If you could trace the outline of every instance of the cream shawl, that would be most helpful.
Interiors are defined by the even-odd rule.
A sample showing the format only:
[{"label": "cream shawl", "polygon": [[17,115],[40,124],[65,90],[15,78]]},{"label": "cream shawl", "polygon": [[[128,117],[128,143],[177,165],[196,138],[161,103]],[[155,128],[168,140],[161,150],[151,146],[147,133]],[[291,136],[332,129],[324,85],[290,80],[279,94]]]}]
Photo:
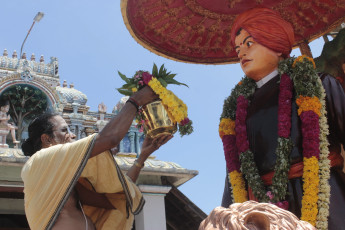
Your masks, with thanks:
[{"label": "cream shawl", "polygon": [[105,193],[110,202],[118,209],[110,210],[88,206],[83,206],[85,212],[92,220],[95,225],[97,230],[118,229],[131,229],[134,218],[132,214],[136,214],[141,211],[144,201],[138,188],[127,176],[123,175],[112,155],[109,151],[104,152],[90,159],[88,159],[92,150],[96,135],[93,135],[71,143],[56,145],[39,151],[30,158],[23,167],[21,175],[24,182],[25,208],[27,219],[32,230],[47,229],[51,229],[54,224],[70,193],[78,180],[86,187],[99,193]]}]

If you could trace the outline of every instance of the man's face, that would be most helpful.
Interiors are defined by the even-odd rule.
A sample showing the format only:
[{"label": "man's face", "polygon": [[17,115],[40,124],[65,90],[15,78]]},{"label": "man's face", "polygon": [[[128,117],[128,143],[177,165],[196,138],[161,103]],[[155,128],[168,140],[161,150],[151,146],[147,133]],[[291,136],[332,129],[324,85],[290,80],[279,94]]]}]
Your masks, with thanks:
[{"label": "man's face", "polygon": [[235,49],[240,59],[240,64],[242,69],[246,75],[253,80],[258,81],[272,72],[278,68],[278,64],[280,60],[281,54],[274,51],[256,42],[247,31],[242,29],[239,35],[235,39]]},{"label": "man's face", "polygon": [[55,116],[51,118],[50,121],[53,125],[53,141],[52,145],[61,144],[62,144],[75,141],[75,137],[77,137],[71,132],[70,132],[69,128],[65,120],[60,116]]}]

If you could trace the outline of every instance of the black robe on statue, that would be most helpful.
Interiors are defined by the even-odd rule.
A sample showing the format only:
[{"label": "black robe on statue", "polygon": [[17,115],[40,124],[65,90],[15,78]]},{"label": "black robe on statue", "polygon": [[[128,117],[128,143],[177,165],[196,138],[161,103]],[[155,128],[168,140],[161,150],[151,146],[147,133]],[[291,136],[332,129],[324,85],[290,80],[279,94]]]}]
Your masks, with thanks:
[{"label": "black robe on statue", "polygon": [[[278,129],[278,112],[279,76],[276,76],[260,88],[257,89],[253,95],[248,109],[247,122],[247,132],[250,148],[254,154],[255,161],[261,176],[274,170],[276,160],[276,156],[275,152],[277,147]],[[326,91],[326,98],[327,114],[330,133],[328,137],[330,145],[330,151],[340,153],[340,144],[345,145],[345,94],[341,86],[336,79],[328,75],[324,74],[320,76],[324,87]],[[340,168],[332,168],[330,181],[331,191],[330,204],[329,229],[345,230],[345,175]],[[290,155],[291,165],[295,163],[303,161],[302,144],[301,123],[297,113],[297,106],[295,102],[295,98],[293,98],[292,110],[291,137],[294,146]],[[285,200],[289,201],[289,210],[300,218],[301,214],[301,201],[303,193],[303,185],[302,178],[295,178],[288,181],[288,194]],[[222,203],[222,207],[228,207],[232,203],[228,177],[226,179]]]}]

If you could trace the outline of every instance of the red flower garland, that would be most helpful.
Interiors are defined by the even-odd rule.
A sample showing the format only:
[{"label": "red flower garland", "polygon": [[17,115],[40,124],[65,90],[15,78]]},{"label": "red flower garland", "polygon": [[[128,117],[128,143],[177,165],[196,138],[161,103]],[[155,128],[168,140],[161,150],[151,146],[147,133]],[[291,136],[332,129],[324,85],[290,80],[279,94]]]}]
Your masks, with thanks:
[{"label": "red flower garland", "polygon": [[304,157],[309,158],[313,156],[317,157],[318,160],[319,158],[319,152],[320,154],[319,145],[319,134],[320,130],[319,125],[319,118],[317,114],[315,112],[311,111],[306,111],[301,113],[300,117],[302,121],[302,129],[303,143],[302,141],[303,149],[303,153]]},{"label": "red flower garland", "polygon": [[240,164],[238,155],[238,151],[236,145],[236,139],[235,135],[224,135],[222,139],[225,157],[228,172],[231,172],[235,170],[239,172],[240,170]]},{"label": "red flower garland", "polygon": [[247,139],[246,121],[247,115],[248,100],[242,95],[240,95],[237,99],[236,122],[235,120],[236,141],[236,145],[239,152],[239,153],[243,153],[249,149],[249,143]]},{"label": "red flower garland", "polygon": [[278,105],[278,136],[286,138],[289,138],[290,134],[291,126],[291,104],[293,84],[290,78],[287,74],[283,74],[281,77],[280,85],[280,89]]},{"label": "red flower garland", "polygon": [[[235,144],[233,139],[223,138],[224,149],[231,149],[232,151],[228,157],[225,155],[230,161],[227,165],[230,173],[234,170],[239,157],[233,153],[237,147],[239,154],[243,154],[247,152],[244,156],[246,158],[249,156],[247,150],[251,152],[249,148],[249,142],[247,138],[246,122],[247,116],[247,110],[249,102],[244,95],[240,95],[237,99],[236,118],[235,122],[236,140],[236,147],[227,146],[231,143]],[[278,103],[278,137],[287,139],[290,137],[291,127],[291,114],[292,94],[293,84],[291,78],[286,74],[281,75],[280,88]],[[258,170],[247,169],[245,166],[242,171],[246,176],[249,186],[259,183],[260,185],[255,187],[258,189],[257,194],[264,194],[264,196],[258,199],[265,201],[265,196],[271,200],[274,198],[274,194],[269,191],[267,192],[259,191],[265,188],[262,181],[253,181],[253,178],[260,178],[260,175],[255,176],[251,175],[258,173]],[[279,171],[278,176],[285,175],[287,179],[288,168],[284,169],[280,169],[280,163],[277,158],[276,168],[278,166]],[[274,204],[286,209],[287,209],[289,205],[287,201],[281,201]],[[279,154],[285,156],[284,161],[289,156],[290,152],[284,152]],[[277,188],[278,185],[272,183],[272,189]],[[257,168],[255,162],[252,162],[252,166]],[[280,149],[276,151],[284,151]],[[276,182],[276,179],[272,180]],[[274,176],[275,179],[276,174]]]}]

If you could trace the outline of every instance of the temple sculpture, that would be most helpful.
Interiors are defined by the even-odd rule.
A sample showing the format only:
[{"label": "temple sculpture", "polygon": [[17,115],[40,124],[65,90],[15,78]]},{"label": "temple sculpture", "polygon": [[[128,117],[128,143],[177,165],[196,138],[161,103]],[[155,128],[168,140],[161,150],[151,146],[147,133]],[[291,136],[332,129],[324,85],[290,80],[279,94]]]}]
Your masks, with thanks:
[{"label": "temple sculpture", "polygon": [[0,115],[0,147],[3,148],[8,148],[8,144],[6,143],[6,139],[8,134],[11,133],[12,141],[15,145],[17,149],[18,146],[16,145],[20,142],[16,140],[15,134],[16,126],[8,122],[10,119],[10,115],[8,114],[9,110],[9,105],[8,101],[3,102],[5,103],[1,103]]}]

